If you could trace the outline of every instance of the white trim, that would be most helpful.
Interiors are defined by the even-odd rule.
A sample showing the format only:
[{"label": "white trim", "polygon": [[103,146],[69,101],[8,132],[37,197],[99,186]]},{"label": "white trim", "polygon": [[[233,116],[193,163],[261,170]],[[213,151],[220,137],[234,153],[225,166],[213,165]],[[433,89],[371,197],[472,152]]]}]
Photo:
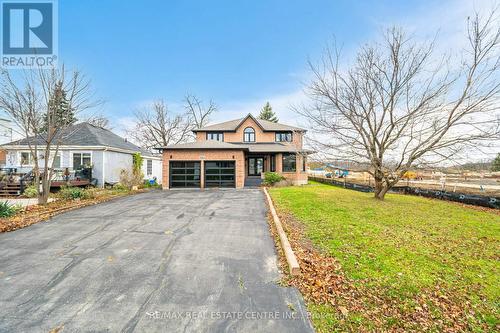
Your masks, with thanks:
[{"label": "white trim", "polygon": [[[62,156],[61,151],[58,151],[57,154],[52,154],[52,151],[50,151],[50,156],[48,157],[51,157],[50,162],[51,166],[56,169],[60,169],[61,168],[62,160]],[[58,155],[59,159],[59,166],[53,166],[55,159]]]},{"label": "white trim", "polygon": [[[151,159],[145,159],[146,163],[146,176],[148,177],[153,175],[153,160]],[[149,166],[149,161],[151,164],[150,168]]]},{"label": "white trim", "polygon": [[102,184],[101,184],[104,189],[105,185],[105,169],[106,171],[105,164],[106,159],[105,158],[107,150],[108,149],[104,149],[102,155]]},{"label": "white trim", "polygon": [[[17,156],[18,164],[23,167],[25,166],[29,167],[33,167],[35,166],[34,159],[34,153],[28,150],[19,150],[21,151],[17,151]],[[29,158],[31,161],[31,163],[26,164],[22,164],[22,153],[28,153],[31,158]]]},{"label": "white trim", "polygon": [[81,159],[83,159],[83,154],[88,153],[86,154],[90,154],[90,164],[93,168],[93,152],[91,151],[81,151],[75,152],[71,151],[70,154],[70,161],[71,169],[74,169],[74,159],[73,155],[76,154],[82,154]]}]

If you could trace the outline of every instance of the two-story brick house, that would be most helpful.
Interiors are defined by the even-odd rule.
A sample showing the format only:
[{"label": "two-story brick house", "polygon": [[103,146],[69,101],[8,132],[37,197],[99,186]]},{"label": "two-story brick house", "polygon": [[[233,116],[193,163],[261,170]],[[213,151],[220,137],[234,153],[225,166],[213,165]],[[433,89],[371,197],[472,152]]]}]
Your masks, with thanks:
[{"label": "two-story brick house", "polygon": [[163,189],[186,187],[196,188],[215,187],[232,187],[241,188],[245,186],[258,184],[265,171],[273,171],[281,174],[295,184],[307,184],[307,175],[306,171],[307,155],[312,152],[303,149],[303,136],[306,131],[300,128],[258,119],[250,114],[244,118],[225,122],[208,126],[194,130],[196,141],[191,143],[186,143],[161,147],[163,154]]}]

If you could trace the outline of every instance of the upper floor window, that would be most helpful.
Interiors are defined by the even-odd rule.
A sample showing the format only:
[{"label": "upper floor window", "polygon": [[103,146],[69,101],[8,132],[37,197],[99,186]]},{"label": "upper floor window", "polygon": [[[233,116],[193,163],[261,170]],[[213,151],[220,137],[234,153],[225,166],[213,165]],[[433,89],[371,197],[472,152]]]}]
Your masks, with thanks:
[{"label": "upper floor window", "polygon": [[255,130],[251,127],[246,127],[244,131],[244,142],[255,142]]},{"label": "upper floor window", "polygon": [[276,132],[275,137],[275,141],[278,142],[292,142],[292,132]]},{"label": "upper floor window", "polygon": [[222,142],[224,141],[224,137],[222,132],[208,132],[207,135],[207,140],[218,141]]}]

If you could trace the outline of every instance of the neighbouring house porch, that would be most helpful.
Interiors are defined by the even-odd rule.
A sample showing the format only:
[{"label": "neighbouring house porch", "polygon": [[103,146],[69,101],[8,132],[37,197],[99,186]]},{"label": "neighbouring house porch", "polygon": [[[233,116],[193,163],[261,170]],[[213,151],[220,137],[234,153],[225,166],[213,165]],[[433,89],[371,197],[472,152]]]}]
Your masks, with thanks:
[{"label": "neighbouring house porch", "polygon": [[[33,171],[33,167],[20,166],[18,167],[0,168],[0,197],[13,196],[21,195],[26,187],[36,183],[35,180],[35,175]],[[77,170],[63,169],[54,169],[51,180],[51,188],[57,188],[68,185],[73,186],[82,186],[95,185],[95,180],[92,179],[92,168],[82,168]]]}]

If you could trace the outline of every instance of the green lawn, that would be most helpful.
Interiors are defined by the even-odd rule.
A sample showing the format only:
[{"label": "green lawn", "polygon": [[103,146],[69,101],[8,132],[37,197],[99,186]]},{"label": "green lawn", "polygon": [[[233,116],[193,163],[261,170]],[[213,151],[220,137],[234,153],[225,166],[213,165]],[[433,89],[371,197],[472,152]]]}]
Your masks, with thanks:
[{"label": "green lawn", "polygon": [[[400,307],[402,313],[414,311],[416,297],[440,286],[447,302],[462,302],[469,310],[470,317],[466,318],[470,330],[478,331],[498,328],[500,289],[500,216],[490,212],[479,211],[448,202],[395,194],[389,194],[383,202],[372,199],[373,195],[321,184],[314,183],[303,187],[272,188],[270,192],[279,210],[289,212],[304,224],[306,236],[320,249],[340,262],[347,277],[351,278],[368,292],[377,294]],[[331,319],[315,319],[315,326],[325,331],[351,329],[355,327],[370,327],[371,323],[363,315],[355,316],[355,323],[343,324]],[[309,309],[315,314],[334,312],[332,307],[310,304]],[[400,326],[393,318],[383,318],[385,327]],[[438,322],[441,315],[439,308],[435,308],[433,316]],[[368,300],[365,308],[369,310],[371,305]]]}]

